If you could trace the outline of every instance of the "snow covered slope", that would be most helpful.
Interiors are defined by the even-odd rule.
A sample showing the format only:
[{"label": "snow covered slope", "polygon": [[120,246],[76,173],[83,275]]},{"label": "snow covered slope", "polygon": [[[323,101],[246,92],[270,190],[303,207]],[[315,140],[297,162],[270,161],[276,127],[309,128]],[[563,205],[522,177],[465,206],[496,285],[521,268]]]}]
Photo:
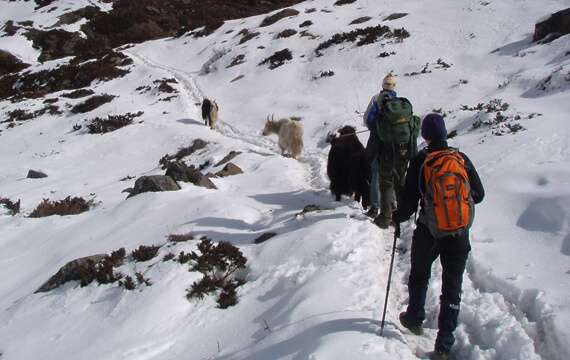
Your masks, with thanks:
[{"label": "snow covered slope", "polygon": [[[410,99],[419,116],[438,109],[447,114],[448,128],[459,133],[451,142],[468,154],[478,168],[488,195],[478,208],[454,353],[456,359],[570,359],[570,151],[568,117],[570,110],[570,35],[542,45],[531,43],[534,20],[570,5],[567,0],[507,0],[497,1],[449,0],[390,2],[382,0],[362,0],[336,7],[333,0],[312,0],[293,7],[300,12],[266,27],[258,27],[265,16],[229,21],[210,35],[151,41],[123,50],[134,61],[125,77],[92,85],[93,92],[119,96],[88,114],[73,114],[68,108],[81,102],[52,93],[64,114],[40,116],[9,129],[0,123],[0,198],[21,199],[22,213],[14,217],[0,210],[0,359],[414,359],[432,347],[436,335],[440,265],[436,265],[428,297],[427,334],[417,339],[398,327],[397,315],[405,306],[412,224],[407,225],[399,246],[384,338],[378,334],[390,258],[392,231],[381,231],[365,218],[360,207],[347,199],[336,204],[326,189],[326,133],[347,124],[362,128],[361,113],[389,70],[398,75],[398,93]],[[162,247],[156,259],[123,266],[124,274],[141,272],[154,283],[131,292],[114,285],[80,287],[72,282],[46,294],[32,293],[65,263],[79,257],[154,244],[165,245],[167,235],[187,232],[237,244],[247,257],[246,284],[239,288],[239,304],[219,310],[213,298],[188,301],[184,295],[197,276],[180,263],[160,261],[166,253],[195,250],[196,241]],[[245,173],[215,180],[217,191],[182,183],[177,192],[147,193],[126,200],[123,190],[135,180],[119,181],[129,176],[162,174],[159,159],[198,138],[210,143],[190,158],[193,165],[205,164],[204,172],[221,170],[213,165],[232,150],[243,152],[233,160]],[[279,155],[276,138],[263,138],[260,133],[267,115],[303,117],[305,152],[299,162]],[[81,215],[33,219],[26,217],[44,197],[57,201],[71,195],[92,199],[97,206]],[[401,40],[382,36],[372,44],[359,46],[347,41],[316,52],[317,47],[338,33],[381,25],[409,31],[410,36]],[[72,128],[87,119],[144,110],[132,125],[100,136]],[[32,71],[54,68],[70,58],[37,64],[38,51],[19,33],[14,37],[0,37],[0,46],[32,65]],[[33,20],[36,25],[52,26],[59,9],[51,15],[27,2],[2,3],[1,20]],[[203,126],[198,104],[205,96],[218,100],[221,120],[217,132]],[[3,120],[7,113],[16,109],[37,110],[43,107],[42,99],[0,103]],[[272,70],[261,61],[281,50],[290,49],[293,58]],[[175,78],[176,97],[167,102],[153,81]],[[40,180],[24,179],[28,169],[41,169],[50,176]],[[296,216],[307,204],[316,204],[325,210]],[[259,245],[253,240],[267,231],[278,235]],[[73,10],[91,2],[58,1]],[[260,33],[242,44],[243,29]],[[287,28],[298,31],[293,36],[277,38]],[[394,20],[383,20],[393,13],[409,14]],[[349,24],[365,16],[372,18],[361,24]],[[334,76],[320,76],[331,69]],[[309,19],[313,25],[299,27]]]}]

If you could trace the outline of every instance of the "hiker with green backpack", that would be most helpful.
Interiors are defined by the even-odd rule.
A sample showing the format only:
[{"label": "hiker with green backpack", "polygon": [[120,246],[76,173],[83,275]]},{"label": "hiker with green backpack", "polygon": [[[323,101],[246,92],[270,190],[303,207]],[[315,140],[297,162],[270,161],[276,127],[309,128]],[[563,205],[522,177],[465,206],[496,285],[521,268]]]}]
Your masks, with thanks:
[{"label": "hiker with green backpack", "polygon": [[[407,167],[409,160],[417,153],[417,138],[419,134],[419,127],[420,119],[413,115],[413,110],[410,101],[405,98],[398,97],[394,90],[396,85],[396,79],[392,74],[388,74],[383,80],[382,87],[383,89],[377,96],[373,97],[365,113],[366,124],[370,130],[370,136],[366,147],[372,171],[371,184],[371,208],[367,213],[379,227],[386,229],[390,225],[393,211],[401,192]],[[380,198],[380,212],[378,215],[378,194]]]},{"label": "hiker with green backpack", "polygon": [[480,203],[484,197],[484,190],[476,170],[469,158],[466,155],[447,145],[447,132],[444,120],[439,114],[429,114],[424,119],[421,126],[421,134],[428,144],[427,148],[419,152],[411,161],[406,175],[405,184],[397,209],[393,215],[393,222],[398,225],[411,217],[417,210],[419,201],[420,210],[416,228],[413,234],[411,250],[411,268],[408,283],[409,301],[406,311],[400,314],[399,322],[417,336],[422,334],[422,324],[425,319],[425,309],[426,295],[433,262],[439,257],[442,265],[442,284],[438,322],[438,332],[435,344],[435,351],[429,355],[431,360],[449,360],[449,352],[455,340],[452,332],[457,328],[463,275],[470,250],[469,230],[474,218],[474,205]]}]

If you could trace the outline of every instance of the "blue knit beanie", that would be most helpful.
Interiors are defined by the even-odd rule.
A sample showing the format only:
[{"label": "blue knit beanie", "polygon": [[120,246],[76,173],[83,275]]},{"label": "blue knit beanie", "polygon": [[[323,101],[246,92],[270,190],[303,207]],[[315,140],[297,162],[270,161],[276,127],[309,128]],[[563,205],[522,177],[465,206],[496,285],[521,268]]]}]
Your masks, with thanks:
[{"label": "blue knit beanie", "polygon": [[447,140],[447,132],[444,120],[442,116],[436,113],[432,113],[427,115],[424,119],[422,123],[421,130],[421,135],[425,140],[436,141]]}]

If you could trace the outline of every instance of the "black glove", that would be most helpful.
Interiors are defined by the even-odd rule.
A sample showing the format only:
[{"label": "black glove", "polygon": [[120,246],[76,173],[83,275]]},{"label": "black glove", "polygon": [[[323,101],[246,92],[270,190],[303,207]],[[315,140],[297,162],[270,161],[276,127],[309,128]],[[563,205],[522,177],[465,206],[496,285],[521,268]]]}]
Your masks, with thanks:
[{"label": "black glove", "polygon": [[392,221],[394,224],[398,224],[401,223],[401,219],[400,221],[398,210],[394,210],[392,213]]}]

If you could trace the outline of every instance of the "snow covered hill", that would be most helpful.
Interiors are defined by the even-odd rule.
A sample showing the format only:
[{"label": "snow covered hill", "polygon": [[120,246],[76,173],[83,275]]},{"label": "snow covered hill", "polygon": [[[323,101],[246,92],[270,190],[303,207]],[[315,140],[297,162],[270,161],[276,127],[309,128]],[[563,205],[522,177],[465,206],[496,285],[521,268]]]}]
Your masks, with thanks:
[{"label": "snow covered hill", "polygon": [[[409,1],[361,0],[339,6],[332,0],[310,0],[291,7],[299,12],[262,27],[266,14],[227,22],[208,35],[193,33],[118,48],[128,58],[112,69],[123,74],[107,81],[96,78],[88,86],[93,96],[108,94],[116,97],[89,112],[78,112],[87,98],[68,98],[71,89],[50,85],[56,92],[0,101],[0,198],[21,200],[21,212],[14,216],[0,206],[0,360],[47,359],[416,359],[433,347],[437,326],[440,266],[435,267],[428,296],[427,334],[416,338],[400,328],[396,316],[405,308],[412,224],[406,224],[399,246],[384,338],[378,335],[391,251],[393,231],[381,231],[365,218],[359,205],[346,198],[338,204],[329,194],[326,174],[327,134],[344,124],[362,128],[361,114],[387,72],[397,74],[399,94],[409,98],[420,116],[436,110],[446,114],[448,129],[458,131],[451,143],[469,155],[478,168],[488,195],[477,209],[456,344],[452,354],[456,359],[570,359],[570,126],[570,35],[546,44],[532,43],[532,30],[537,18],[570,6],[569,0],[459,0]],[[194,251],[199,241],[168,243],[168,235],[190,233],[197,239],[203,236],[236,245],[248,259],[236,305],[220,310],[214,297],[186,300],[186,290],[199,276],[177,261],[162,261],[167,254]],[[74,259],[125,248],[128,253],[142,245],[161,245],[158,256],[146,262],[128,262],[118,269],[127,276],[139,272],[152,283],[129,291],[115,284],[82,286],[72,281],[48,293],[33,293],[62,266]],[[56,1],[36,11],[34,2],[3,2],[0,23],[11,20],[20,27],[12,36],[0,36],[0,47],[31,66],[24,71],[38,72],[69,64],[71,56],[39,63],[40,52],[23,34],[29,27],[48,29],[64,13],[91,5],[110,12],[109,1]],[[142,176],[164,174],[158,160],[198,139],[209,143],[184,160],[207,173],[223,169],[216,164],[232,151],[241,152],[232,160],[244,174],[212,179],[217,191],[180,182],[181,191],[144,193],[127,199],[122,191]],[[267,115],[301,117],[305,131],[305,151],[300,161],[280,156],[275,137],[260,136]],[[75,195],[91,201],[92,209],[78,215],[28,218],[42,199],[60,200]],[[91,119],[141,112],[132,124],[106,134],[90,134],[87,125]],[[220,121],[215,132],[203,125],[199,105],[204,97],[214,98],[220,106]],[[365,29],[371,42],[358,47],[358,36],[346,41],[355,29]],[[26,179],[29,169],[44,171],[48,178]],[[78,32],[87,19],[57,28]],[[253,240],[270,231],[277,235],[258,245]],[[50,75],[30,84],[39,88],[50,82]],[[28,91],[24,74],[13,86]],[[313,204],[321,210],[300,214],[305,206]],[[363,144],[369,135],[359,134]]]}]

